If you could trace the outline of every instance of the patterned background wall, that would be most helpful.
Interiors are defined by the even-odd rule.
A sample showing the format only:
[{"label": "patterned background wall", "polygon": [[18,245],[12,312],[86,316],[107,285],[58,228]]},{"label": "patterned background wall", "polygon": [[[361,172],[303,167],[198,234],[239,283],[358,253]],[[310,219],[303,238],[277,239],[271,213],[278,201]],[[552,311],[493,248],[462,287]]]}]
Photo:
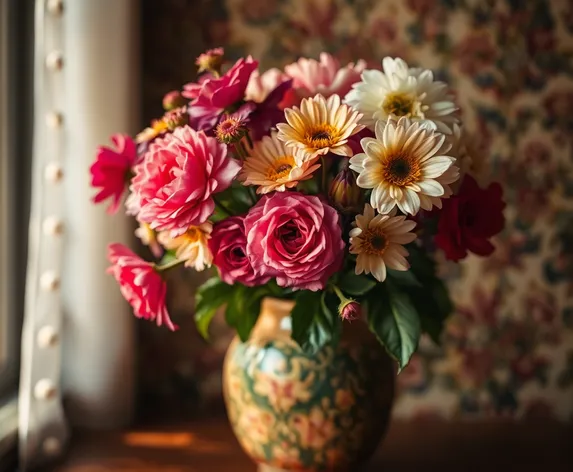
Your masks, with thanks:
[{"label": "patterned background wall", "polygon": [[[486,261],[472,256],[460,265],[442,264],[443,276],[448,279],[458,309],[447,328],[441,350],[427,342],[399,379],[400,396],[395,409],[396,416],[412,418],[507,417],[521,418],[550,417],[573,420],[573,3],[567,0],[211,0],[143,0],[143,40],[146,120],[159,113],[162,94],[196,77],[194,59],[205,47],[223,45],[232,58],[249,52],[261,61],[262,67],[283,66],[303,55],[317,57],[322,49],[333,53],[344,63],[363,58],[376,67],[385,55],[399,55],[412,64],[430,68],[456,88],[466,123],[475,134],[475,145],[486,163],[484,179],[496,178],[505,185],[508,227],[496,241],[497,252]],[[192,321],[192,289],[201,278],[191,273],[179,273],[169,300],[182,330],[174,334],[140,323],[142,402],[146,409],[171,405],[190,415],[220,403],[220,364],[230,335],[222,325],[215,327],[212,344],[208,345],[195,333]]]}]

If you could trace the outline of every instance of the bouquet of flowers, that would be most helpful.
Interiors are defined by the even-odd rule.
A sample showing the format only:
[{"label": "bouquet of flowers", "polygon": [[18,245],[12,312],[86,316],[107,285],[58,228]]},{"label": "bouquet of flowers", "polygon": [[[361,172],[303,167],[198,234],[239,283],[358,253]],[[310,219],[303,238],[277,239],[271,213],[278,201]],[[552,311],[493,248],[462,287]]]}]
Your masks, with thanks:
[{"label": "bouquet of flowers", "polygon": [[402,59],[386,57],[380,69],[366,69],[364,61],[341,66],[335,58],[323,52],[318,60],[302,58],[280,70],[258,71],[258,63],[250,55],[227,67],[221,47],[198,56],[199,79],[167,94],[162,102],[166,113],[133,138],[120,134],[112,136],[113,147],[100,147],[91,169],[93,186],[99,190],[93,201],[112,200],[108,211],[116,213],[127,191],[126,211],[140,222],[136,234],[155,256],[155,262],[146,261],[121,244],[109,246],[110,271],[137,316],[177,330],[165,306],[166,286],[161,273],[180,264],[201,271],[214,266],[218,272],[198,289],[195,316],[198,329],[205,337],[215,312],[225,305],[226,320],[245,341],[258,318],[260,302],[265,296],[295,300],[292,312],[292,337],[302,348],[312,352],[339,339],[344,322],[365,322],[402,369],[416,349],[422,332],[437,340],[452,306],[445,285],[437,276],[434,255],[439,250],[450,260],[460,261],[470,252],[486,257],[495,249],[490,239],[502,230],[504,222],[501,187],[496,182],[482,189],[472,174],[472,145],[462,128],[457,106],[446,84],[435,79],[432,71],[409,67]]}]

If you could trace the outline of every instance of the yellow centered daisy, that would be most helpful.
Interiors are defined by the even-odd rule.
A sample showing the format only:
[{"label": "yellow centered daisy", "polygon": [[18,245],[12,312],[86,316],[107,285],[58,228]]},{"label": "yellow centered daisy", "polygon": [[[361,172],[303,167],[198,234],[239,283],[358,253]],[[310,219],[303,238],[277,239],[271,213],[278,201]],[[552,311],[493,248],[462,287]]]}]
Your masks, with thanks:
[{"label": "yellow centered daisy", "polygon": [[386,57],[382,62],[383,70],[364,70],[361,76],[361,81],[353,85],[353,89],[346,95],[344,102],[363,113],[362,122],[373,130],[376,121],[405,116],[413,120],[421,121],[444,133],[448,134],[452,132],[452,126],[460,120],[456,115],[457,108],[445,82],[435,80],[432,71],[419,68],[410,68],[402,59]]},{"label": "yellow centered daisy", "polygon": [[198,226],[192,226],[183,234],[175,238],[171,238],[168,232],[161,232],[158,236],[158,241],[168,250],[175,250],[175,256],[178,260],[185,261],[185,267],[193,267],[196,271],[201,271],[211,266],[213,257],[208,246],[208,241],[211,237],[212,225],[209,221]]},{"label": "yellow centered daisy", "polygon": [[409,252],[402,246],[416,240],[416,235],[410,231],[415,227],[416,223],[410,220],[406,220],[406,216],[395,216],[395,210],[386,215],[377,214],[371,206],[367,204],[364,209],[364,213],[355,217],[354,227],[350,232],[350,253],[357,255],[355,273],[359,274],[364,273],[372,275],[381,282],[385,280],[387,271],[386,267],[402,271],[408,270],[409,264],[405,258]]},{"label": "yellow centered daisy", "polygon": [[451,147],[445,136],[430,127],[419,122],[412,122],[408,117],[403,117],[398,120],[392,119],[377,122],[375,128],[376,138],[366,138],[360,141],[365,153],[357,154],[350,159],[350,168],[359,174],[357,178],[357,185],[362,188],[371,189],[371,205],[383,214],[388,213],[397,206],[402,212],[414,215],[422,208],[429,209],[433,206],[439,206],[439,197],[449,197],[450,189],[445,186],[458,178],[458,170],[454,164],[455,158],[446,154]]},{"label": "yellow centered daisy", "polygon": [[405,116],[410,116],[415,113],[415,97],[406,93],[398,92],[389,92],[382,105],[384,112],[388,115],[394,115],[398,117]]},{"label": "yellow centered daisy", "polygon": [[321,166],[315,157],[298,148],[290,147],[278,139],[276,131],[270,136],[266,136],[256,143],[243,164],[242,170],[239,176],[244,185],[253,185],[258,186],[257,193],[264,194],[274,191],[284,191],[288,188],[294,188],[300,182],[312,178],[313,172]]},{"label": "yellow centered daisy", "polygon": [[332,95],[327,101],[321,94],[314,97],[302,100],[300,108],[296,107],[285,109],[285,116],[287,123],[281,123],[277,125],[279,139],[283,141],[289,146],[301,149],[313,155],[323,155],[329,152],[344,156],[352,156],[352,151],[348,144],[348,138],[364,128],[358,123],[362,116],[360,113],[341,103],[339,95]]},{"label": "yellow centered daisy", "polygon": [[362,249],[366,254],[379,256],[383,255],[388,245],[388,239],[384,233],[382,228],[374,228],[365,230],[362,235]]}]

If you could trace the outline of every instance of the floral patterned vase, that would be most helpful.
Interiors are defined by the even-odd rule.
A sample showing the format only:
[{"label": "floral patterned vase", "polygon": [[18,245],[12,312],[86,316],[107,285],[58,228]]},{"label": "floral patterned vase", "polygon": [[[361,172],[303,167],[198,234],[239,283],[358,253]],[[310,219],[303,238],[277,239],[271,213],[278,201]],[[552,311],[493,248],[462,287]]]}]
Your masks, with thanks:
[{"label": "floral patterned vase", "polygon": [[261,314],[248,342],[242,343],[236,338],[231,345],[225,359],[223,378],[225,399],[231,424],[242,447],[259,466],[259,472],[302,471],[308,472],[329,471],[356,471],[371,457],[387,429],[394,395],[394,369],[390,359],[362,322],[347,323],[339,347],[328,347],[311,356],[304,353],[290,337],[290,313],[294,302],[268,298],[262,302]]}]

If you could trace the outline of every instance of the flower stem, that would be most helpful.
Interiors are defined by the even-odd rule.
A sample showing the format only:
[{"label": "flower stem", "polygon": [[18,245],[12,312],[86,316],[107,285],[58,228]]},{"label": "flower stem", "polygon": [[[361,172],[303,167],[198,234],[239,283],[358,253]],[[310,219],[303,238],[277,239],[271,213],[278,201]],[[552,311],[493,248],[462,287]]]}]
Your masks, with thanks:
[{"label": "flower stem", "polygon": [[184,260],[180,260],[176,259],[168,263],[161,265],[154,264],[154,269],[158,272],[162,272],[168,270],[181,264],[185,262]]},{"label": "flower stem", "polygon": [[348,300],[344,295],[342,292],[336,285],[332,284],[331,286],[333,290],[338,297],[341,302],[345,302]]},{"label": "flower stem", "polygon": [[322,176],[322,183],[321,187],[323,192],[326,193],[326,161],[324,157],[325,156],[321,156]]},{"label": "flower stem", "polygon": [[216,204],[222,212],[226,214],[226,216],[232,216],[233,214],[233,212],[224,204],[220,201],[214,196],[213,195],[213,200],[214,200]]},{"label": "flower stem", "polygon": [[246,150],[242,141],[239,141],[234,144],[236,152],[243,161],[248,157],[248,154]]},{"label": "flower stem", "polygon": [[251,200],[252,200],[253,205],[257,203],[257,198],[256,193],[253,187],[249,185],[250,186],[247,186]]},{"label": "flower stem", "polygon": [[253,142],[250,136],[250,133],[247,132],[246,137],[248,143],[250,148],[252,149],[253,147]]}]

